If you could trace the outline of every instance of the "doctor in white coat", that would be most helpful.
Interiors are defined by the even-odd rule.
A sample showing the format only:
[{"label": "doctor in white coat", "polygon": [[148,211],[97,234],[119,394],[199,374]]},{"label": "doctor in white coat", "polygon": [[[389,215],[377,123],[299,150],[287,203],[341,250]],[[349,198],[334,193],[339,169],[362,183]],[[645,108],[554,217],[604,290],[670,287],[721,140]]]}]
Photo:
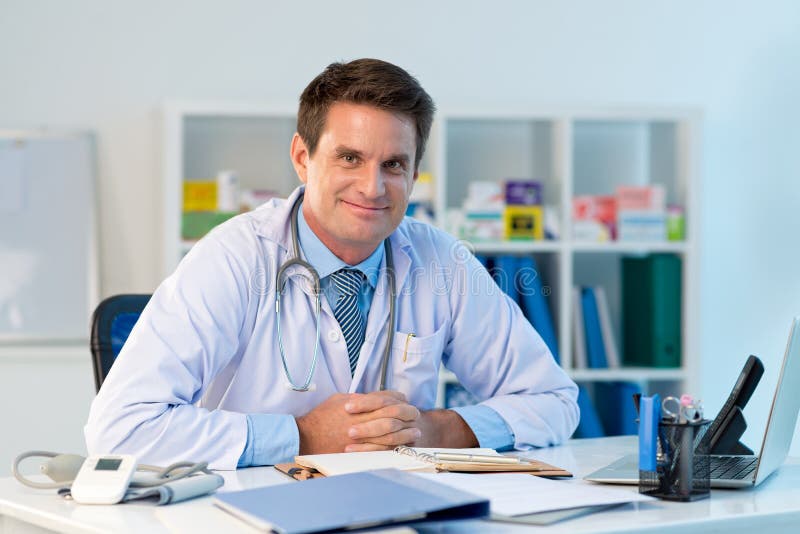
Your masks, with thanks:
[{"label": "doctor in white coat", "polygon": [[[301,97],[297,133],[292,140],[291,159],[302,185],[286,200],[273,200],[214,229],[189,252],[175,272],[159,286],[124,346],[91,407],[85,434],[90,453],[132,453],[142,462],[165,465],[180,460],[207,461],[215,470],[278,463],[301,453],[378,450],[404,444],[421,446],[519,448],[554,445],[568,438],[578,424],[577,390],[516,304],[501,292],[482,265],[450,235],[404,216],[432,120],[434,103],[417,81],[401,68],[379,60],[364,59],[331,65],[309,84]],[[452,410],[434,409],[440,364],[451,370],[480,403]],[[277,280],[280,267],[294,258],[306,261],[320,279],[319,310],[311,270],[294,264]]]}]

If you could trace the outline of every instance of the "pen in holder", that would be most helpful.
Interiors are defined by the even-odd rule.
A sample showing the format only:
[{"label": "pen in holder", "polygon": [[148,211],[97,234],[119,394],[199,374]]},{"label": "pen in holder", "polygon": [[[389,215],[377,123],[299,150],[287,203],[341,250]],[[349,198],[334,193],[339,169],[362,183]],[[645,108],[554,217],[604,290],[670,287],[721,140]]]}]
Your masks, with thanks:
[{"label": "pen in holder", "polygon": [[655,471],[639,469],[639,489],[640,493],[668,500],[685,501],[693,501],[708,497],[710,493],[710,464],[708,444],[702,439],[711,421],[704,419],[692,422],[673,422],[661,419],[658,423]]}]

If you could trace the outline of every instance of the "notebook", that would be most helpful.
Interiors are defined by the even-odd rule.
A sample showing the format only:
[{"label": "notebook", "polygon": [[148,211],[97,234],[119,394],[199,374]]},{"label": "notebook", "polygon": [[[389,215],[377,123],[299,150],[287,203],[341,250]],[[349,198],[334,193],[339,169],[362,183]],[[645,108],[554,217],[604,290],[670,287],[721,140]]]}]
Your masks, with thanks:
[{"label": "notebook", "polygon": [[301,484],[291,483],[218,494],[214,499],[214,504],[249,524],[266,532],[276,532],[284,534],[295,534],[364,527],[426,519],[453,519],[486,517],[489,512],[489,500],[446,485],[422,479],[410,473],[394,470],[380,470],[367,473],[356,473],[307,481]]},{"label": "notebook", "polygon": [[[427,472],[447,471],[458,472],[523,472],[540,476],[571,477],[571,473],[555,466],[534,460],[523,460],[517,464],[505,464],[476,461],[447,461],[437,458],[436,454],[470,454],[502,458],[495,450],[483,448],[459,449],[425,448],[398,447],[390,451],[379,451],[295,456],[296,467],[314,470],[323,475],[328,476],[390,468],[406,471]],[[313,471],[303,473],[287,471],[287,463],[275,467],[296,478],[314,478]],[[292,469],[292,464],[288,464],[288,469]]]}]

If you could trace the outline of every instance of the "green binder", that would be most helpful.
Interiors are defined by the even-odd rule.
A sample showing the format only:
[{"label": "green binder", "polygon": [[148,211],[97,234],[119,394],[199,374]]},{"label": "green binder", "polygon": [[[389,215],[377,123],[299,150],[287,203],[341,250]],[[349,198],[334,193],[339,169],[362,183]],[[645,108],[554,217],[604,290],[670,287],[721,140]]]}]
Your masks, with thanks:
[{"label": "green binder", "polygon": [[623,363],[629,366],[665,367],[679,367],[681,363],[681,309],[682,289],[681,258],[672,254],[654,254],[642,257],[622,257],[622,297]]}]

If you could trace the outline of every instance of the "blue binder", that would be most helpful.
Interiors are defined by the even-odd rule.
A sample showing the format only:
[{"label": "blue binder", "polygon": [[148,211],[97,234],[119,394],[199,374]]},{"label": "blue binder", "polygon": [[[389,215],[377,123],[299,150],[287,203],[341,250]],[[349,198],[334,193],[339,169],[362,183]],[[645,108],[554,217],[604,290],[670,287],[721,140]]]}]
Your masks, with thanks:
[{"label": "blue binder", "polygon": [[519,303],[519,294],[516,287],[515,278],[518,267],[518,260],[515,256],[502,255],[494,258],[494,266],[491,272],[494,279],[502,291],[506,293],[513,301]]},{"label": "blue binder", "polygon": [[636,421],[638,417],[633,400],[633,394],[642,392],[640,388],[636,383],[622,382],[611,382],[607,383],[599,382],[594,385],[595,389],[595,404],[607,436],[626,435],[636,435],[638,430]]},{"label": "blue binder", "polygon": [[606,436],[600,419],[591,398],[586,389],[583,385],[579,385],[578,404],[580,412],[580,419],[579,424],[572,438],[593,438]]},{"label": "blue binder", "polygon": [[490,261],[491,258],[483,254],[475,254],[475,257],[487,270],[491,268]]},{"label": "blue binder", "polygon": [[394,469],[387,469],[319,478],[240,491],[216,494],[214,504],[245,521],[266,531],[294,534],[374,526],[423,519],[454,519],[484,517],[489,513],[489,500],[412,474]]},{"label": "blue binder", "polygon": [[598,310],[593,288],[589,287],[583,287],[581,293],[581,297],[584,320],[587,355],[588,368],[607,368],[608,366],[599,318]]},{"label": "blue binder", "polygon": [[[534,258],[530,256],[519,257],[517,264],[517,274],[514,278],[520,281],[517,285],[521,292],[521,306],[525,315],[540,335],[550,350],[556,362],[560,362],[557,337],[553,320],[547,300],[543,293],[542,279]],[[524,270],[537,274],[533,276],[525,276],[524,281],[517,278]]]}]

